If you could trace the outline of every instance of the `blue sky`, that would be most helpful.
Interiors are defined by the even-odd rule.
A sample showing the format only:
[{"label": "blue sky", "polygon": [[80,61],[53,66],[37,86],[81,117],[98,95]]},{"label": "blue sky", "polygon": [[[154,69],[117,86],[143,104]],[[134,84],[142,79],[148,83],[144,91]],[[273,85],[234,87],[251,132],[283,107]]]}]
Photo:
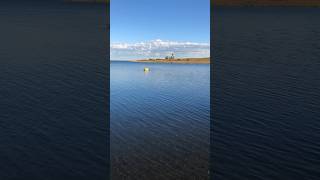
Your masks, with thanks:
[{"label": "blue sky", "polygon": [[179,57],[189,56],[199,56],[204,57],[209,55],[210,27],[210,4],[209,0],[114,0],[110,2],[111,8],[110,12],[111,18],[111,29],[110,33],[111,41],[111,60],[126,60],[140,58],[149,58],[162,57],[172,51]]}]

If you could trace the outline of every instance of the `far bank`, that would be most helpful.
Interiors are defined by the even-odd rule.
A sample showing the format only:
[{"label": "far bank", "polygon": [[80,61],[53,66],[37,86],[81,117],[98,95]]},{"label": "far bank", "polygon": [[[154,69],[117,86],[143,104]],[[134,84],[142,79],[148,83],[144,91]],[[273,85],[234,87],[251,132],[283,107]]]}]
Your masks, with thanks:
[{"label": "far bank", "polygon": [[185,58],[167,59],[152,59],[136,60],[132,60],[129,62],[133,62],[152,63],[167,63],[184,64],[210,64],[210,58],[208,57],[204,58]]}]

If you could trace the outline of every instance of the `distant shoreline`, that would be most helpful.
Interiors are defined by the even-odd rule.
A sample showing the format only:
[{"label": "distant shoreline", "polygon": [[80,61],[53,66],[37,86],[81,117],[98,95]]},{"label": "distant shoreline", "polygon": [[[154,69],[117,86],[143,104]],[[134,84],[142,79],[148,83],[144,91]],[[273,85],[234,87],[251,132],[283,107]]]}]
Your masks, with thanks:
[{"label": "distant shoreline", "polygon": [[181,64],[210,64],[210,60],[208,56],[207,58],[185,58],[167,59],[153,59],[135,60],[130,60],[130,62],[147,63],[164,63]]}]

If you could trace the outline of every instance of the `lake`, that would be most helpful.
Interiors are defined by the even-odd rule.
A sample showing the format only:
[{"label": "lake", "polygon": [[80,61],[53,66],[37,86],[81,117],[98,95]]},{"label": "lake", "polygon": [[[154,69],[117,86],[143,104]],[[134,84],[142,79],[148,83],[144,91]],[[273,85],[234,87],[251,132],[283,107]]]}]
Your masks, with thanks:
[{"label": "lake", "polygon": [[213,79],[211,84],[212,90],[213,116],[213,136],[211,140],[213,179],[217,180],[224,179],[228,180],[233,179],[279,180],[288,179],[319,179],[320,169],[320,47],[320,8],[315,8],[255,7],[247,7],[245,8],[218,8],[214,9],[213,53]]},{"label": "lake", "polygon": [[79,180],[98,179],[105,180],[107,176],[108,160],[108,150],[107,123],[108,117],[107,105],[108,61],[106,57],[106,43],[104,39],[106,35],[105,24],[105,7],[97,5],[85,5],[50,3],[30,1],[15,3],[11,2],[5,3],[1,2],[0,11],[0,20],[1,24],[0,33],[1,38],[0,45],[0,133],[1,140],[0,147],[0,179],[25,179],[42,180],[75,179]]},{"label": "lake", "polygon": [[[209,146],[210,136],[210,65],[172,64],[141,63],[112,61],[110,68],[110,103],[111,161],[111,171],[113,179],[204,179],[208,179]],[[149,67],[151,72],[143,72],[144,67]]]}]

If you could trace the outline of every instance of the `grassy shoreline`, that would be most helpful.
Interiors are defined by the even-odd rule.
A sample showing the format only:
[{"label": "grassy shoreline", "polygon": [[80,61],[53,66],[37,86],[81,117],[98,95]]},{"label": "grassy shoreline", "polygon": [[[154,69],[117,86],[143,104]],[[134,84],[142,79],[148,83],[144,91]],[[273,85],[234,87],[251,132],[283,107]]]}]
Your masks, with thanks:
[{"label": "grassy shoreline", "polygon": [[167,59],[152,59],[136,60],[132,60],[129,62],[146,63],[163,63],[180,64],[210,64],[210,58],[208,57],[206,58],[185,58]]}]

